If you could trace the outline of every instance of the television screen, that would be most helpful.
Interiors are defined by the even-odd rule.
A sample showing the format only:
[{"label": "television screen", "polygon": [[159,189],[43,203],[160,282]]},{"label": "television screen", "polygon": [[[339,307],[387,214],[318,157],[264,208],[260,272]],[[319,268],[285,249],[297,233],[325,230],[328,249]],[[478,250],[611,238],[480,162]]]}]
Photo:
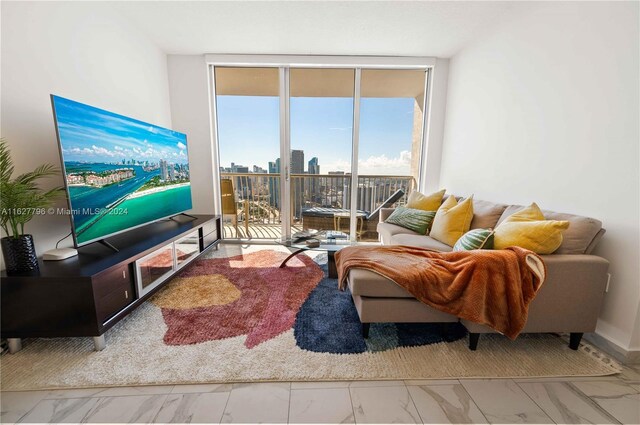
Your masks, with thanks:
[{"label": "television screen", "polygon": [[181,133],[56,96],[51,95],[70,208],[75,245],[80,246],[153,221],[175,215],[192,208],[191,193],[186,135]]}]

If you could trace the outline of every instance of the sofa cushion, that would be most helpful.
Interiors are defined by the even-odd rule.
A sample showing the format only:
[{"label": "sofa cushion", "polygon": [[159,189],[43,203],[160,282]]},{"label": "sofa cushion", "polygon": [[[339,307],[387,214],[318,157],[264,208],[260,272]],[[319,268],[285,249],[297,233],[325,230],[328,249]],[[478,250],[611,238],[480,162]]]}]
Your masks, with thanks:
[{"label": "sofa cushion", "polygon": [[472,229],[463,235],[456,243],[453,247],[453,252],[483,249],[493,249],[494,245],[494,231],[490,229]]},{"label": "sofa cushion", "polygon": [[426,211],[436,211],[440,206],[443,201],[443,197],[445,193],[445,189],[428,195],[425,195],[417,191],[413,191],[408,197],[406,207],[416,209],[420,209]]},{"label": "sofa cushion", "polygon": [[593,251],[601,239],[604,234],[607,233],[605,229],[601,228],[593,239],[590,243],[586,250],[584,254],[588,254],[586,255],[592,254]]},{"label": "sofa cushion", "polygon": [[468,198],[458,203],[454,196],[450,196],[441,206],[437,212],[430,232],[430,236],[435,239],[452,247],[462,235],[468,231],[473,217],[473,208],[472,199]]},{"label": "sofa cushion", "polygon": [[349,285],[352,295],[371,297],[411,298],[415,298],[404,289],[392,281],[380,275],[369,270],[357,268],[352,268],[349,273]]},{"label": "sofa cushion", "polygon": [[508,205],[473,199],[473,218],[471,222],[470,229],[476,229],[480,228],[484,229],[489,228],[495,228],[498,222]]},{"label": "sofa cushion", "polygon": [[538,254],[552,254],[559,248],[563,240],[562,234],[570,226],[568,221],[545,220],[529,221],[509,221],[507,220],[495,228],[494,241],[494,248],[498,250],[513,246],[516,246],[530,250]]},{"label": "sofa cushion", "polygon": [[391,239],[394,235],[401,234],[420,235],[406,228],[389,223],[382,222],[377,224],[377,230],[381,242],[386,245],[391,244]]},{"label": "sofa cushion", "polygon": [[562,243],[563,239],[562,233],[568,228],[570,223],[567,221],[547,220],[535,201],[529,206],[518,211],[508,217],[498,225],[495,231],[495,238],[494,249],[502,249],[512,246],[518,246],[532,251],[539,254],[550,254],[557,250]]},{"label": "sofa cushion", "polygon": [[397,225],[408,229],[420,234],[426,234],[435,216],[436,212],[412,208],[398,207],[384,222]]},{"label": "sofa cushion", "polygon": [[496,227],[503,222],[506,218],[519,211],[525,208],[524,206],[520,205],[509,205],[504,211],[496,224]]},{"label": "sofa cushion", "polygon": [[[565,220],[570,222],[569,228],[563,232],[563,242],[553,254],[588,254],[592,252],[604,232],[601,221],[592,218],[570,214],[558,213],[547,210],[543,210],[544,218],[551,220]],[[514,213],[525,207],[518,205],[512,205],[506,208],[499,220],[498,224],[502,223],[505,219]]]},{"label": "sofa cushion", "polygon": [[452,247],[447,245],[432,238],[432,237],[414,234],[397,234],[391,237],[391,244],[396,245],[404,245],[430,249],[442,252],[448,252],[452,251]]},{"label": "sofa cushion", "polygon": [[592,251],[602,235],[599,233],[602,228],[602,221],[587,217],[543,210],[545,218],[549,220],[564,220],[569,221],[570,225],[568,229],[563,233],[563,242],[559,248],[553,253],[558,254],[586,254]]}]

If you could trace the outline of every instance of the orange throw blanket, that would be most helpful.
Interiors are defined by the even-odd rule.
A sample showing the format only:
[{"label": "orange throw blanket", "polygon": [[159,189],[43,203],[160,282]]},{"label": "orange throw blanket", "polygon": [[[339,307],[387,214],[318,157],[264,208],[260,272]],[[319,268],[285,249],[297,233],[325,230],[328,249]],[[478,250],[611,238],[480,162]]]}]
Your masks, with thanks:
[{"label": "orange throw blanket", "polygon": [[516,338],[526,324],[529,305],[545,280],[546,268],[543,261],[537,254],[519,247],[511,247],[504,250],[481,250],[443,253],[409,246],[357,246],[344,248],[335,254],[340,290],[346,289],[349,270],[353,268],[367,269],[391,280],[406,290],[420,301],[436,309],[473,322],[486,325],[512,339]]}]

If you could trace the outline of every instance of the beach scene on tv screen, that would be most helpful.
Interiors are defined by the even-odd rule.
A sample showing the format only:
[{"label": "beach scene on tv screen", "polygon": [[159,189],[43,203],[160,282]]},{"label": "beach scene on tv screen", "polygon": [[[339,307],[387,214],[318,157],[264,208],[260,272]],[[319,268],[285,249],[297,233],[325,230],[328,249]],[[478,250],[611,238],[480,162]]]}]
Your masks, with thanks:
[{"label": "beach scene on tv screen", "polygon": [[70,100],[54,96],[53,99],[74,227],[78,244],[100,239],[108,235],[188,210],[192,207],[186,135]]}]

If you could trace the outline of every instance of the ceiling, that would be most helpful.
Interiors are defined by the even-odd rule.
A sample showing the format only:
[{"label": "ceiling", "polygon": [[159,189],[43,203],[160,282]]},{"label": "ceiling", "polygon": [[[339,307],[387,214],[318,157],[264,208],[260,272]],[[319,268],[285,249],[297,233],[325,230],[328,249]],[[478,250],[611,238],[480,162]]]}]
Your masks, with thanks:
[{"label": "ceiling", "polygon": [[241,54],[364,55],[450,57],[481,35],[489,33],[499,26],[527,13],[540,3],[516,2],[356,1],[297,1],[293,2],[217,1],[195,1],[141,2],[108,2],[105,4],[142,31],[167,54],[234,53]]}]

